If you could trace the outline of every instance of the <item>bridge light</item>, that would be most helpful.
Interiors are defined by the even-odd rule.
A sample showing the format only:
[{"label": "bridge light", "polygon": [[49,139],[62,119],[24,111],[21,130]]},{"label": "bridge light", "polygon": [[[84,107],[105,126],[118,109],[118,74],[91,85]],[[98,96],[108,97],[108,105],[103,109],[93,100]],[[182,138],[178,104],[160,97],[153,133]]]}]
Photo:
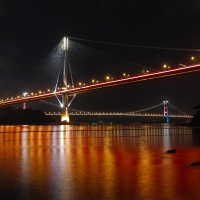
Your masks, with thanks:
[{"label": "bridge light", "polygon": [[164,71],[165,70],[167,69],[167,65],[165,63],[163,66]]},{"label": "bridge light", "polygon": [[192,63],[194,64],[195,58],[193,55],[191,58]]},{"label": "bridge light", "polygon": [[40,94],[43,92],[39,91],[39,95]]},{"label": "bridge light", "polygon": [[110,77],[108,76],[106,76],[106,80],[110,80]]},{"label": "bridge light", "polygon": [[50,92],[50,89],[49,89],[46,91]]},{"label": "bridge light", "polygon": [[26,91],[25,93],[24,91],[23,96],[26,97],[28,93]]},{"label": "bridge light", "polygon": [[126,73],[123,73],[123,76],[126,76]]},{"label": "bridge light", "polygon": [[68,38],[64,37],[63,40],[62,50],[64,51],[68,50]]},{"label": "bridge light", "polygon": [[79,86],[83,85],[81,84],[83,83],[79,82]]}]

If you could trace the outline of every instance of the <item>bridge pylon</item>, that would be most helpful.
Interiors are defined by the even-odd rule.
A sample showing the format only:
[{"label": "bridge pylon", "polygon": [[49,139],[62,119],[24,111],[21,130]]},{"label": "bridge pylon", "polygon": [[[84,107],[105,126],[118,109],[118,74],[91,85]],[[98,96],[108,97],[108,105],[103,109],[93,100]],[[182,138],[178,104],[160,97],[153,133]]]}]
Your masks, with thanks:
[{"label": "bridge pylon", "polygon": [[[63,71],[63,83],[66,90],[67,88],[67,70],[68,58],[67,60],[68,52],[68,38],[66,37],[63,38],[62,50],[64,54]],[[61,121],[69,122],[69,113],[68,100],[68,96],[70,96],[66,93],[62,95],[62,100],[61,117]]]},{"label": "bridge pylon", "polygon": [[168,102],[169,101],[163,101],[164,109],[164,121],[165,123],[169,123],[169,119],[168,108],[168,104],[167,106]]},{"label": "bridge pylon", "polygon": [[61,117],[61,121],[69,122],[69,114],[68,99],[68,94],[63,94],[62,97],[62,102]]}]

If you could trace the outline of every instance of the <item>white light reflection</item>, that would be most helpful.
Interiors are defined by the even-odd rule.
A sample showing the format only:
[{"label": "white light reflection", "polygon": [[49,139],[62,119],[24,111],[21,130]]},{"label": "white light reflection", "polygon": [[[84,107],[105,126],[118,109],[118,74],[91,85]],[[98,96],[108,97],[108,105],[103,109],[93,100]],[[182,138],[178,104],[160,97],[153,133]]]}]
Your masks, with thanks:
[{"label": "white light reflection", "polygon": [[29,157],[29,146],[28,148],[29,144],[28,143],[29,139],[28,134],[29,134],[29,130],[27,126],[23,126],[21,130],[21,183],[22,187],[26,188],[28,183],[29,183],[29,167],[30,169],[29,164],[30,164],[29,161],[30,160]]},{"label": "white light reflection", "polygon": [[170,125],[168,124],[163,124],[164,128],[163,126],[164,136],[164,147],[169,148],[170,148],[170,132],[169,128],[170,130]]},{"label": "white light reflection", "polygon": [[73,182],[71,178],[72,174],[71,173],[71,164],[70,160],[72,160],[70,152],[66,151],[68,147],[69,149],[70,143],[66,145],[66,136],[66,129],[64,129],[68,126],[61,125],[59,126],[53,126],[52,139],[52,144],[51,163],[51,178],[52,176],[51,182],[52,188],[56,187],[58,189],[54,190],[51,190],[52,194],[51,195],[56,198],[62,197],[67,195],[68,199],[72,199],[72,192],[71,190],[67,191],[66,192],[65,187],[63,187],[63,183],[69,184]]},{"label": "white light reflection", "polygon": [[[58,128],[57,127],[59,126],[53,126],[52,135],[52,145],[53,147],[56,146],[57,144],[56,145],[57,137],[56,139],[57,135],[57,132]],[[56,151],[56,150],[57,149],[53,148],[53,153]]]}]

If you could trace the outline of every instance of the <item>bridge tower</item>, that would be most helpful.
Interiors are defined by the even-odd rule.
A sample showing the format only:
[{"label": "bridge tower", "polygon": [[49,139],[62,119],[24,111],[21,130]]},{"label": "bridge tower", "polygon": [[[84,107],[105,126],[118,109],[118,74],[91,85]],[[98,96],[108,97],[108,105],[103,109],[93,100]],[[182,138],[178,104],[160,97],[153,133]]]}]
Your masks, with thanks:
[{"label": "bridge tower", "polygon": [[[68,57],[67,59],[68,55],[68,38],[64,37],[63,39],[62,50],[64,55],[63,70],[63,83],[66,90],[67,88],[67,73]],[[68,94],[66,93],[62,95],[62,100],[61,117],[61,121],[69,122],[69,115],[68,98]]]},{"label": "bridge tower", "polygon": [[169,119],[168,110],[168,104],[167,106],[168,102],[169,101],[163,101],[164,109],[164,121],[165,123],[169,123]]}]

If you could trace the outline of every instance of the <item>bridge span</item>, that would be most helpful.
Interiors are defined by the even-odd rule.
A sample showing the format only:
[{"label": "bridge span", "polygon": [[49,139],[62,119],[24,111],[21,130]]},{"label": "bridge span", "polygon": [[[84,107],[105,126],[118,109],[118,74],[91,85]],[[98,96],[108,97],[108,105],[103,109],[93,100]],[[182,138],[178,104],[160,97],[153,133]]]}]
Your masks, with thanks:
[{"label": "bridge span", "polygon": [[[147,113],[125,113],[119,112],[121,113],[104,112],[70,112],[69,115],[77,115],[81,116],[79,115],[86,116],[130,116],[135,117],[133,116],[142,117],[167,117],[163,114]],[[177,118],[191,118],[194,116],[188,115],[168,115],[168,117]],[[61,115],[61,113],[59,112],[45,112],[45,115]]]},{"label": "bridge span", "polygon": [[200,64],[196,64],[198,65],[194,65],[178,68],[170,69],[165,71],[155,72],[147,74],[129,77],[116,80],[108,81],[100,83],[93,84],[80,87],[78,87],[70,89],[64,89],[60,91],[53,92],[49,92],[38,94],[34,94],[25,96],[21,96],[14,98],[13,97],[9,99],[8,98],[4,100],[2,99],[0,102],[0,106],[4,106],[21,103],[25,102],[38,100],[53,97],[57,95],[61,95],[65,94],[70,95],[87,92],[89,91],[98,90],[104,88],[106,88],[120,85],[134,83],[134,82],[149,81],[155,79],[170,77],[185,74],[192,73],[200,71]]}]

